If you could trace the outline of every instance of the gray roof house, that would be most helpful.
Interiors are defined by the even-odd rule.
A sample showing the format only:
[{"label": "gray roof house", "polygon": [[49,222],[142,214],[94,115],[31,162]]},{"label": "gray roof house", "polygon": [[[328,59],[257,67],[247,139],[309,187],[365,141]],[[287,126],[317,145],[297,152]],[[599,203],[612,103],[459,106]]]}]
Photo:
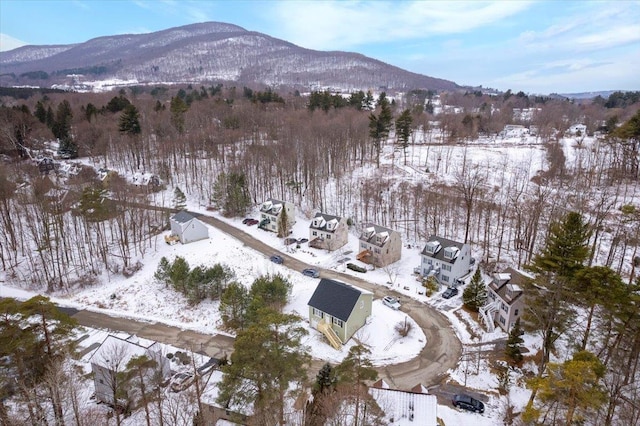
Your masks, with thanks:
[{"label": "gray roof house", "polygon": [[[282,212],[286,210],[287,224],[286,224],[287,236],[295,222],[295,209],[292,203],[269,198],[267,201],[263,202],[260,208],[260,221],[258,226],[262,229],[269,231],[278,233],[281,220],[283,216]],[[285,237],[286,235],[281,235],[281,237]]]},{"label": "gray roof house", "polygon": [[324,334],[334,348],[338,349],[343,344],[347,342],[354,334],[359,329],[366,323],[367,318],[371,315],[373,295],[372,293],[334,280],[322,278],[308,303],[310,325]]},{"label": "gray roof house", "polygon": [[493,331],[495,323],[507,333],[514,325],[517,319],[522,316],[525,305],[523,286],[526,281],[530,278],[523,273],[512,268],[508,268],[503,272],[494,274],[491,281],[487,287],[488,293],[488,298],[487,303],[481,310],[481,314],[489,331]]},{"label": "gray roof house", "polygon": [[170,218],[171,231],[171,235],[177,237],[182,244],[186,244],[208,238],[208,227],[196,217],[196,215],[186,211],[180,211]]},{"label": "gray roof house", "polygon": [[469,245],[433,235],[432,235],[426,244],[421,254],[421,265],[420,270],[423,277],[433,276],[441,284],[449,286],[456,286],[461,283],[459,280],[473,270],[473,265],[475,262],[471,255],[471,250]]},{"label": "gray roof house", "polygon": [[342,247],[348,243],[348,227],[345,219],[341,217],[326,214],[318,212],[310,222],[309,231],[309,246],[311,247],[333,251]]},{"label": "gray roof house", "polygon": [[[132,336],[125,338],[109,335],[92,355],[90,359],[91,366],[94,376],[95,394],[97,400],[110,405],[115,405],[114,394],[122,392],[129,401],[133,399],[133,388],[122,389],[126,385],[120,382],[120,375],[126,370],[127,363],[134,357],[145,356],[157,362],[157,368],[154,372],[159,372],[164,379],[170,376],[169,360],[163,354],[163,347],[160,343]],[[125,406],[128,401],[117,401]],[[151,381],[153,374],[149,374],[148,380]]]},{"label": "gray roof house", "polygon": [[356,258],[365,263],[371,264],[377,267],[384,267],[401,259],[402,242],[400,234],[396,231],[385,227],[370,223],[364,224],[364,226],[359,238],[359,252]]},{"label": "gray roof house", "polygon": [[410,391],[391,389],[387,383],[381,379],[369,388],[369,392],[383,411],[384,411],[386,423],[401,426],[417,425],[432,426],[438,426],[437,413],[437,397],[428,393],[425,387],[421,385],[416,386]]}]

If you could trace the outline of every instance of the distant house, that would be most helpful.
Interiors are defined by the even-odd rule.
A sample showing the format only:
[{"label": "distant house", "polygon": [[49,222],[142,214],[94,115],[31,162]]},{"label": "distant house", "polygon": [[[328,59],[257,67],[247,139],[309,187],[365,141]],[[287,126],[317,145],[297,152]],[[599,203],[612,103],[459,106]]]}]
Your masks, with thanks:
[{"label": "distant house", "polygon": [[586,136],[587,134],[587,126],[583,124],[573,124],[565,133],[569,136]]},{"label": "distant house", "polygon": [[316,213],[309,226],[309,246],[312,247],[332,251],[342,247],[348,243],[348,227],[345,219],[341,217],[320,213]]},{"label": "distant house", "polygon": [[[122,338],[109,335],[96,350],[90,358],[91,367],[94,375],[95,395],[98,401],[111,405],[115,405],[114,392],[125,395],[130,401],[133,389],[121,382],[123,373],[127,370],[127,365],[133,357],[145,356],[150,359],[156,361],[158,367],[148,376],[150,383],[154,374],[159,373],[162,378],[167,379],[170,374],[169,360],[164,356],[162,344],[133,336]],[[124,400],[117,402],[127,404]]]},{"label": "distant house", "polygon": [[308,303],[310,325],[322,332],[333,346],[337,349],[351,338],[355,332],[365,324],[372,311],[373,293],[334,280],[322,278]]},{"label": "distant house", "polygon": [[470,246],[468,245],[432,235],[426,244],[421,254],[421,273],[424,278],[432,276],[441,284],[449,286],[455,286],[459,284],[462,277],[469,273],[472,269],[475,259],[472,258]]},{"label": "distant house", "polygon": [[428,426],[437,426],[437,397],[427,393],[425,387],[420,385],[413,388],[412,391],[406,391],[390,389],[386,383],[381,380],[369,388],[369,392],[385,414],[386,423],[398,426],[411,426],[415,425]]},{"label": "distant house", "polygon": [[55,171],[55,163],[52,157],[44,157],[37,161],[37,165],[40,172],[41,173],[46,175],[47,174],[51,171]]},{"label": "distant house", "polygon": [[279,225],[283,216],[283,210],[286,211],[287,222],[286,227],[286,233],[283,237],[287,235],[295,223],[295,209],[293,204],[289,202],[286,202],[270,198],[261,205],[260,210],[260,220],[259,227],[265,230],[278,233],[279,231]]},{"label": "distant house", "polygon": [[186,244],[208,238],[208,227],[194,215],[186,211],[180,211],[170,218],[171,231],[171,235],[177,237],[182,244]]},{"label": "distant house", "polygon": [[377,225],[370,223],[366,223],[359,238],[359,253],[356,258],[365,263],[371,264],[377,267],[384,267],[401,259],[402,242],[400,234],[396,231]]},{"label": "distant house", "polygon": [[504,272],[494,274],[488,288],[488,298],[487,305],[481,309],[481,314],[490,332],[493,331],[495,323],[508,333],[515,323],[522,315],[525,304],[522,286],[529,278],[522,273],[512,268],[507,268]]}]

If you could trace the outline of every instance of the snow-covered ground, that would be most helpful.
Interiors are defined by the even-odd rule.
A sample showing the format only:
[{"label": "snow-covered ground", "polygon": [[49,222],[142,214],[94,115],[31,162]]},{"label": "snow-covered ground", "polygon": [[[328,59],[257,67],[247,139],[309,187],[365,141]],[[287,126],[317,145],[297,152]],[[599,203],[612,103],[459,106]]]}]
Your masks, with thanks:
[{"label": "snow-covered ground", "polygon": [[[226,234],[209,227],[209,239],[186,245],[165,245],[161,235],[142,261],[144,267],[129,279],[119,275],[103,275],[100,285],[83,289],[69,294],[56,294],[51,298],[60,304],[153,322],[158,322],[208,333],[222,333],[217,302],[206,301],[191,307],[184,298],[152,279],[160,258],[182,256],[193,266],[220,263],[228,265],[235,273],[238,281],[248,287],[259,275],[279,273],[294,285],[290,301],[284,310],[300,315],[309,334],[305,342],[314,357],[336,363],[343,359],[354,341],[337,351],[324,342],[323,336],[308,325],[308,302],[318,281],[269,261],[268,257],[254,251]],[[405,242],[401,260],[390,267],[372,270],[362,275],[345,268],[344,257],[354,261],[358,248],[357,234],[350,235],[348,245],[333,253],[310,248],[305,243],[299,248],[287,246],[274,234],[241,224],[241,218],[229,219],[213,214],[218,218],[244,231],[272,247],[274,252],[282,252],[319,268],[332,269],[359,277],[434,306],[448,317],[465,347],[465,354],[457,369],[449,372],[451,380],[490,395],[486,413],[482,416],[461,412],[448,406],[439,406],[438,415],[448,424],[468,424],[487,425],[500,424],[505,398],[498,396],[496,375],[492,373],[486,360],[471,361],[477,344],[486,343],[487,349],[496,339],[503,339],[507,336],[500,331],[488,334],[461,308],[461,294],[450,300],[440,298],[441,291],[429,298],[421,294],[423,289],[412,272],[420,263],[420,254],[424,242]],[[415,183],[434,178],[452,183],[455,168],[464,161],[485,166],[496,172],[490,174],[490,184],[500,185],[509,180],[507,174],[523,173],[527,181],[545,166],[545,149],[532,137],[499,140],[491,139],[475,141],[467,147],[446,145],[413,147],[408,150],[408,166],[403,165],[402,153],[395,152],[387,145],[382,161],[392,163],[396,174],[404,180]],[[388,308],[376,299],[370,322],[356,334],[356,338],[371,350],[370,358],[375,365],[382,366],[413,359],[428,343],[423,332],[416,326],[406,338],[399,338],[394,330],[395,325],[405,320],[406,315]],[[524,406],[530,394],[515,376],[509,397],[517,412]],[[309,218],[298,212],[292,234],[297,238],[308,238]],[[570,137],[561,142],[569,165],[583,152]],[[32,294],[0,282],[0,297],[29,298]],[[526,346],[534,353],[539,346],[539,339],[526,335]],[[189,202],[189,210],[210,214],[198,202]],[[372,168],[363,168],[355,174],[355,178],[368,176],[376,171]],[[583,143],[587,146],[597,142],[588,137]],[[475,258],[482,258],[482,253],[474,253]],[[251,217],[259,217],[255,210]]]}]

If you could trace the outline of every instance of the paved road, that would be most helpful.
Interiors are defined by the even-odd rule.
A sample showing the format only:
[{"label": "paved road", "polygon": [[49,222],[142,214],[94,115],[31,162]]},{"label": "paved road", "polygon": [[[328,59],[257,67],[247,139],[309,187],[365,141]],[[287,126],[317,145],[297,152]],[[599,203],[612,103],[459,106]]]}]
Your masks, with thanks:
[{"label": "paved road", "polygon": [[[320,270],[320,277],[335,279],[372,291],[377,299],[393,293],[402,303],[402,311],[410,315],[423,330],[427,339],[427,344],[416,358],[406,362],[378,368],[379,376],[386,381],[394,388],[407,390],[420,383],[428,387],[440,384],[448,369],[456,367],[461,354],[461,344],[447,318],[434,308],[379,285],[370,283],[360,278],[330,270]],[[216,357],[230,354],[233,349],[233,338],[225,335],[215,334],[210,335],[156,323],[146,323],[125,318],[111,317],[107,315],[88,311],[77,311],[73,315],[81,325],[98,328],[105,328],[122,331]],[[269,256],[275,252],[273,248],[239,229],[211,216],[199,215],[199,219],[234,237],[246,245]],[[300,271],[310,266],[284,253],[280,253],[284,259],[286,266],[294,270]],[[312,364],[312,372],[320,368],[323,362],[317,361]]]},{"label": "paved road", "polygon": [[[376,298],[380,298],[386,295],[392,294],[399,298],[402,303],[402,311],[410,315],[423,330],[427,339],[427,344],[418,357],[406,362],[379,368],[379,375],[393,387],[400,389],[409,389],[418,384],[422,384],[428,387],[439,384],[446,375],[447,370],[456,366],[460,357],[462,348],[460,342],[447,318],[435,308],[393,291],[386,287],[371,283],[360,278],[330,270],[320,270],[320,277],[335,279],[364,288],[374,293]],[[248,246],[267,255],[274,253],[274,249],[261,241],[257,240],[245,232],[214,217],[202,215],[199,219],[234,237]],[[310,266],[284,253],[279,253],[284,259],[284,264],[291,269],[300,271]]]}]

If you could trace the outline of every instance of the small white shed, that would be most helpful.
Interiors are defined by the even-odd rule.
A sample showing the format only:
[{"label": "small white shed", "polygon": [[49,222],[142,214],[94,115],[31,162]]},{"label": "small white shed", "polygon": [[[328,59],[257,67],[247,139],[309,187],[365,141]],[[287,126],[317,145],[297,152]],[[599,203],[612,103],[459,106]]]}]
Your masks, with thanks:
[{"label": "small white shed", "polygon": [[193,214],[186,211],[180,211],[170,218],[171,234],[177,236],[182,244],[186,244],[204,239],[209,238],[207,226],[193,215]]}]

